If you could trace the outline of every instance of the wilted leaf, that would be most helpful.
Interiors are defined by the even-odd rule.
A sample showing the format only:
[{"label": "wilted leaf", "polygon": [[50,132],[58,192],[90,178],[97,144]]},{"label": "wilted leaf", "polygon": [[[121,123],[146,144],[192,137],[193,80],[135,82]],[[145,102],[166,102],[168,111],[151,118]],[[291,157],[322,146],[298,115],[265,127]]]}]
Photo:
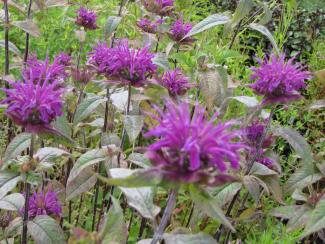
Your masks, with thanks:
[{"label": "wilted leaf", "polygon": [[29,133],[20,133],[12,140],[5,151],[4,160],[5,161],[16,158],[18,156],[26,149],[29,148],[31,141],[31,134]]},{"label": "wilted leaf", "polygon": [[109,16],[106,21],[104,28],[104,32],[107,37],[111,36],[113,32],[114,32],[121,21],[122,18],[118,16]]},{"label": "wilted leaf", "polygon": [[105,102],[106,102],[107,99],[99,96],[93,96],[85,99],[81,102],[77,108],[74,119],[73,123],[76,124],[80,122],[84,119],[86,118],[94,112],[99,105]]},{"label": "wilted leaf", "polygon": [[144,116],[140,115],[126,115],[124,119],[124,123],[125,129],[128,135],[131,142],[133,143],[139,135],[143,127],[144,123]]},{"label": "wilted leaf", "polygon": [[10,211],[19,211],[23,208],[25,200],[23,195],[19,193],[14,193],[9,195],[8,195],[0,199],[0,209],[2,209]]},{"label": "wilted leaf", "polygon": [[46,215],[39,215],[41,216],[36,216],[34,219],[29,221],[28,224],[28,231],[36,243],[58,244],[66,244],[64,232],[62,230],[60,226],[55,220],[50,217]]},{"label": "wilted leaf", "polygon": [[122,244],[127,243],[128,232],[126,224],[124,220],[123,210],[121,208],[118,201],[113,196],[112,199],[112,205],[108,213],[105,217],[105,219],[103,227],[100,232],[100,236],[103,243],[111,243]]},{"label": "wilted leaf", "polygon": [[37,25],[32,20],[26,19],[28,20],[20,21],[13,21],[12,24],[13,25],[23,30],[29,34],[35,37],[39,37],[40,35],[40,31]]},{"label": "wilted leaf", "polygon": [[280,51],[274,38],[270,31],[264,26],[259,24],[253,23],[252,22],[249,26],[250,28],[259,32],[268,38],[273,46],[277,53],[280,53]]},{"label": "wilted leaf", "polygon": [[184,39],[202,32],[215,26],[224,24],[230,21],[230,17],[226,15],[218,14],[214,14],[209,16],[197,24],[193,26],[193,27],[189,33],[182,39]]},{"label": "wilted leaf", "polygon": [[163,237],[165,241],[166,244],[217,244],[217,243],[213,238],[213,237],[207,234],[200,232],[202,233],[194,234],[164,234]]}]

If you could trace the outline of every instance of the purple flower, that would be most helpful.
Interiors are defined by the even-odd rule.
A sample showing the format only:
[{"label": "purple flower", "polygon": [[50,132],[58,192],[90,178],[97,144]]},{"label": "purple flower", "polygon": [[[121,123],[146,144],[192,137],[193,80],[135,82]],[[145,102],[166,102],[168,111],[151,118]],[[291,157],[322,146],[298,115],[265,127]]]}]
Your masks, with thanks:
[{"label": "purple flower", "polygon": [[127,39],[121,41],[117,47],[112,48],[108,48],[106,44],[99,44],[90,55],[89,63],[94,65],[98,68],[98,72],[105,75],[109,79],[116,82],[127,84],[131,83],[134,86],[141,86],[146,82],[148,77],[152,76],[156,71],[157,67],[153,64],[152,59],[155,55],[149,52],[148,48],[137,49],[129,48]]},{"label": "purple flower", "polygon": [[63,82],[68,76],[65,70],[71,59],[68,55],[62,53],[55,57],[53,62],[51,65],[48,56],[44,61],[38,60],[36,55],[31,55],[28,59],[25,67],[22,72],[22,74],[25,80],[29,80],[35,83],[41,83],[45,82],[51,83],[55,81]]},{"label": "purple flower", "polygon": [[63,101],[62,103],[61,97],[63,90],[59,86],[58,80],[56,80],[51,83],[38,81],[36,84],[33,79],[26,80],[24,76],[25,81],[9,82],[12,88],[5,89],[7,88],[2,89],[6,94],[6,98],[0,102],[2,104],[6,104],[8,107],[5,112],[7,116],[11,118],[17,125],[24,127],[27,132],[32,132],[36,133],[44,131],[52,131],[50,124],[57,117],[62,115]]},{"label": "purple flower", "polygon": [[82,26],[86,29],[93,30],[97,29],[99,27],[96,25],[96,21],[97,17],[96,14],[92,11],[88,10],[83,7],[79,7],[81,8],[77,11],[78,16],[75,22],[77,25]]},{"label": "purple flower", "polygon": [[241,143],[236,141],[240,133],[229,130],[233,124],[232,122],[214,124],[215,116],[209,120],[205,117],[205,109],[197,104],[192,117],[189,103],[182,103],[178,105],[170,101],[166,101],[166,111],[164,112],[156,107],[159,116],[155,118],[159,121],[159,125],[149,131],[145,136],[157,138],[157,141],[148,147],[147,156],[166,178],[173,181],[178,181],[188,183],[197,183],[211,185],[218,185],[235,178],[223,173],[228,169],[228,163],[233,169],[238,169],[240,157],[239,150],[245,146]]},{"label": "purple flower", "polygon": [[182,39],[189,33],[192,28],[192,24],[190,23],[184,23],[182,17],[174,22],[170,29],[170,33],[169,34],[172,40],[173,40],[176,42],[187,44],[189,44],[195,40],[191,38],[185,38],[183,41]]},{"label": "purple flower", "polygon": [[179,95],[180,96],[185,94],[193,85],[189,83],[188,78],[183,75],[180,69],[176,69],[172,71],[167,71],[164,73],[160,82],[164,87],[168,89],[170,95],[175,96]]},{"label": "purple flower", "polygon": [[158,26],[158,22],[153,22],[148,19],[144,18],[140,19],[137,23],[137,26],[145,32],[155,34],[157,31]]},{"label": "purple flower", "polygon": [[263,104],[276,103],[285,103],[292,100],[296,100],[302,98],[298,91],[299,90],[306,87],[305,80],[310,78],[310,73],[307,71],[302,71],[302,66],[299,64],[293,64],[293,59],[288,60],[288,62],[285,62],[285,57],[283,54],[278,57],[276,55],[272,54],[269,60],[259,61],[260,67],[253,67],[252,69],[253,73],[251,79],[257,81],[249,86],[259,95],[264,95]]},{"label": "purple flower", "polygon": [[[30,196],[29,201],[29,211],[28,209],[29,218],[33,218],[39,215],[50,215],[58,217],[60,217],[62,212],[62,209],[60,201],[58,199],[57,195],[54,191],[49,188],[46,192],[43,191],[35,192]],[[20,211],[22,215],[24,213],[24,209]]]},{"label": "purple flower", "polygon": [[167,16],[171,14],[173,10],[174,4],[174,0],[144,0],[144,7],[145,7],[147,11],[158,14],[158,15],[163,16]]}]

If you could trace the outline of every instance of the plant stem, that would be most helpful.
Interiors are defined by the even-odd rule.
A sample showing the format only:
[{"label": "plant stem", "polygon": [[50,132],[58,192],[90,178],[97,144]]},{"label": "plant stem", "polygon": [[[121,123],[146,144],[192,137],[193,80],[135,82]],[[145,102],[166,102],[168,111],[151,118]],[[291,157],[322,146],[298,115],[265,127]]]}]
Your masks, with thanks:
[{"label": "plant stem", "polygon": [[[97,212],[97,208],[99,193],[99,181],[97,180],[96,184],[94,200],[93,211],[92,227],[92,231],[96,230],[95,229],[96,217]],[[98,165],[97,170],[98,175],[100,172],[100,165]]]},{"label": "plant stem", "polygon": [[176,203],[176,199],[178,191],[178,189],[172,189],[169,195],[166,208],[165,209],[162,219],[157,229],[151,242],[151,244],[155,244],[162,239],[162,236],[170,218],[171,218],[172,212]]},{"label": "plant stem", "polygon": [[[269,129],[273,115],[274,115],[275,107],[272,107],[271,110],[266,128],[265,128],[264,132],[260,138],[257,145],[257,149],[253,156],[249,162],[245,172],[245,175],[249,174],[256,160],[260,155],[260,150],[262,147]],[[235,195],[232,200],[227,210],[226,214],[227,218],[231,216],[231,212],[240,194],[240,189]],[[220,238],[222,231],[224,227],[225,226],[221,225],[220,226],[215,235],[215,238],[218,242]],[[245,202],[246,200],[248,198],[245,198]]]},{"label": "plant stem", "polygon": [[[24,59],[24,65],[26,65],[27,59],[28,61],[29,49],[29,33],[26,32],[25,48]],[[32,0],[30,0],[29,3],[27,11],[27,18],[30,19],[31,11],[32,4]]]},{"label": "plant stem", "polygon": [[[24,182],[25,194],[25,202],[24,211],[23,222],[23,226],[21,242],[23,244],[27,244],[27,227],[28,221],[29,215],[28,217],[29,205],[30,189],[30,185],[27,180],[28,176],[28,171],[26,174],[25,184]],[[29,153],[30,160],[33,160],[34,150],[35,134],[33,133],[32,132],[30,148]]]},{"label": "plant stem", "polygon": [[137,241],[140,241],[142,238],[146,225],[146,219],[144,218],[142,218],[141,222],[138,236]]},{"label": "plant stem", "polygon": [[4,2],[5,21],[5,75],[8,75],[9,73],[9,54],[9,16],[8,5],[7,0],[2,1]]},{"label": "plant stem", "polygon": [[83,201],[83,195],[81,195],[80,198],[79,202],[78,211],[76,219],[76,224],[74,225],[78,226],[79,221],[81,212],[81,209]]},{"label": "plant stem", "polygon": [[236,29],[230,43],[228,48],[231,49],[233,46],[235,40],[238,34],[241,27],[242,21],[243,20],[240,20],[236,27]]}]

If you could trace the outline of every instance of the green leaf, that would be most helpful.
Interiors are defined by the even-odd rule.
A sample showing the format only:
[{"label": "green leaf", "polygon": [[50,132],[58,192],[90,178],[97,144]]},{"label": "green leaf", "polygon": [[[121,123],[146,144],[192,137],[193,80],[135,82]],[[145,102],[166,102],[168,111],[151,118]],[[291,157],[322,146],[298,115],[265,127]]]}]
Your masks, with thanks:
[{"label": "green leaf", "polygon": [[298,132],[293,129],[286,127],[271,127],[272,133],[277,136],[281,136],[283,138],[292,146],[296,153],[300,156],[303,161],[303,164],[308,164],[309,166],[313,166],[313,157],[310,145],[306,142],[305,138],[298,133]]},{"label": "green leaf", "polygon": [[241,103],[245,105],[250,108],[255,107],[259,104],[259,103],[256,97],[242,96],[237,96],[233,97],[229,97],[232,99],[236,100]]},{"label": "green leaf", "polygon": [[144,123],[144,116],[140,115],[126,115],[124,119],[124,123],[125,129],[132,144],[133,143],[134,143],[136,139],[139,135],[143,127]]},{"label": "green leaf", "polygon": [[43,147],[45,148],[40,148],[36,154],[35,153],[34,158],[36,158],[41,162],[48,162],[48,161],[52,162],[55,158],[63,156],[69,156],[70,154],[70,153],[64,150],[58,148],[50,147]]},{"label": "green leaf", "polygon": [[11,221],[9,225],[5,230],[5,236],[14,236],[18,234],[21,234],[23,223],[22,218],[20,217],[16,217],[15,219]]},{"label": "green leaf", "polygon": [[15,193],[8,195],[1,199],[0,200],[0,209],[2,209],[10,211],[19,211],[23,208],[25,200],[23,195],[19,193]]},{"label": "green leaf", "polygon": [[68,182],[70,182],[76,178],[84,169],[90,166],[106,160],[108,159],[108,157],[104,149],[93,149],[80,156],[80,157],[75,163],[70,173],[68,180]]},{"label": "green leaf", "polygon": [[237,23],[248,15],[254,6],[254,2],[251,0],[240,0],[236,9],[233,17],[231,23],[232,21],[232,25],[236,25]]},{"label": "green leaf", "polygon": [[93,97],[88,97],[81,102],[77,108],[74,119],[73,123],[75,125],[82,121],[82,120],[86,118],[94,112],[99,105],[105,102],[106,102],[107,99],[99,96],[91,96]]},{"label": "green leaf", "polygon": [[235,183],[231,183],[223,187],[222,188],[216,195],[215,198],[221,207],[225,205],[232,200],[235,195],[242,187],[242,183],[234,182]]},{"label": "green leaf", "polygon": [[26,149],[30,147],[31,139],[31,134],[29,133],[20,133],[12,140],[5,151],[4,160],[5,161],[16,158],[18,156]]},{"label": "green leaf", "polygon": [[262,164],[258,163],[255,162],[252,167],[250,173],[251,174],[253,175],[266,176],[278,175],[278,173],[272,170],[266,166]]},{"label": "green leaf", "polygon": [[13,25],[17,27],[30,34],[31,36],[38,37],[40,36],[40,31],[38,27],[34,21],[27,19],[23,21],[13,21],[12,24]]},{"label": "green leaf", "polygon": [[317,204],[315,208],[312,212],[309,220],[302,235],[302,237],[304,237],[316,232],[317,232],[325,228],[325,197],[322,197]]},{"label": "green leaf", "polygon": [[7,193],[15,188],[17,184],[21,179],[20,175],[4,171],[0,172],[0,199],[2,199]]},{"label": "green leaf", "polygon": [[127,241],[128,232],[126,224],[124,220],[123,210],[121,208],[118,201],[113,196],[112,198],[112,205],[108,213],[105,217],[103,228],[100,231],[100,237],[104,244],[105,243],[119,243],[123,244],[128,242]]},{"label": "green leaf", "polygon": [[[16,45],[11,42],[9,42],[9,50],[18,56],[21,56],[21,52],[20,51],[16,46]],[[0,40],[0,47],[6,48],[5,47],[5,40]]]},{"label": "green leaf", "polygon": [[39,215],[41,216],[36,216],[34,219],[29,221],[28,224],[28,231],[31,236],[36,243],[57,244],[64,244],[66,243],[64,233],[60,226],[55,220],[50,217],[46,215]]},{"label": "green leaf", "polygon": [[131,153],[128,158],[128,161],[136,165],[141,167],[142,168],[148,168],[152,165],[151,164],[148,158],[145,157],[144,154],[138,153]]},{"label": "green leaf", "polygon": [[218,205],[218,204],[217,200],[213,198],[207,193],[193,185],[190,185],[190,193],[191,197],[194,202],[196,207],[197,207],[204,213],[213,218],[217,220],[222,224],[229,228],[231,231],[235,232],[235,230],[227,218],[224,214],[222,210]]},{"label": "green leaf", "polygon": [[255,177],[251,175],[245,175],[243,179],[243,183],[247,189],[250,194],[253,198],[256,204],[258,204],[260,196],[260,186],[259,181],[257,181],[256,177]]},{"label": "green leaf", "polygon": [[66,191],[66,198],[68,201],[76,197],[85,192],[89,191],[96,184],[97,180],[97,176],[90,167],[87,167],[78,174],[78,176],[74,178],[74,179],[67,182]]},{"label": "green leaf", "polygon": [[227,23],[230,21],[230,17],[226,15],[220,14],[214,14],[209,16],[197,24],[193,26],[193,27],[191,30],[183,39],[187,38],[202,32],[218,25],[222,25]]},{"label": "green leaf", "polygon": [[152,60],[153,63],[158,66],[165,70],[169,70],[170,68],[169,62],[167,56],[165,54],[161,53],[157,53],[155,57]]},{"label": "green leaf", "polygon": [[[127,199],[128,204],[132,207],[136,209],[144,218],[148,218],[149,219],[154,220],[157,215],[159,214],[160,210],[160,208],[153,203],[154,192],[152,188],[152,187],[125,188],[121,187],[120,186],[120,189],[125,195]],[[110,169],[110,174],[112,178],[122,178],[130,176],[134,173],[134,170],[119,168],[115,169]]]},{"label": "green leaf", "polygon": [[117,16],[109,16],[106,21],[104,28],[104,33],[106,37],[107,37],[111,36],[113,32],[114,32],[121,21],[122,18]]},{"label": "green leaf", "polygon": [[264,26],[259,24],[253,23],[252,22],[249,26],[250,28],[259,32],[269,39],[274,48],[279,55],[280,51],[276,42],[273,36],[269,30]]},{"label": "green leaf", "polygon": [[194,234],[164,234],[164,237],[163,235],[166,244],[217,244],[217,243],[213,238],[213,237],[207,234],[200,232],[202,233]]}]

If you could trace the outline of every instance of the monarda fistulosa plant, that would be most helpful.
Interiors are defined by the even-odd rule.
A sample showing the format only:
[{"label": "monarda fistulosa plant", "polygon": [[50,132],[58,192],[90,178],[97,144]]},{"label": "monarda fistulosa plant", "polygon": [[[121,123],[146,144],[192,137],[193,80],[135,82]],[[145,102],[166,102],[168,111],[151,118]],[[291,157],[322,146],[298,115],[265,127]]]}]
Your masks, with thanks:
[{"label": "monarda fistulosa plant", "polygon": [[[29,50],[29,33],[34,35],[37,24],[42,26],[42,18],[35,24],[30,15],[52,7],[51,1],[30,3],[26,22],[6,26],[6,33],[15,25],[27,32],[25,51],[26,58],[19,69],[20,78],[6,77],[1,102],[4,111],[2,120],[9,120],[8,143],[0,164],[0,201],[1,237],[5,242],[38,243],[226,243],[235,240],[247,241],[240,231],[243,221],[253,221],[258,213],[288,220],[287,230],[304,229],[299,237],[311,240],[322,237],[324,225],[324,164],[314,159],[311,148],[301,135],[291,128],[279,126],[274,120],[277,111],[303,98],[300,92],[307,87],[311,74],[293,59],[287,60],[278,49],[276,41],[266,27],[259,23],[260,15],[251,13],[255,5],[254,1],[241,1],[234,14],[214,14],[196,24],[189,22],[190,17],[179,11],[180,7],[173,0],[146,0],[135,2],[122,0],[118,6],[111,2],[106,5],[66,6],[75,15],[70,27],[76,29],[75,43],[68,52],[60,52],[52,59],[48,54],[44,60],[37,57],[38,50]],[[273,49],[259,60],[256,67],[247,67],[252,84],[235,86],[231,81],[231,71],[227,69],[227,59],[221,64],[212,63],[212,56],[205,51],[206,31],[220,25],[228,33],[219,43],[226,52],[234,47],[241,28],[249,28],[262,34],[272,43]],[[301,165],[283,185],[279,183],[283,166],[273,149],[279,137],[284,138],[297,153]],[[264,199],[273,199],[282,206],[264,212]],[[243,106],[240,115],[230,116],[229,111],[234,104]],[[294,202],[286,206],[282,189]],[[114,13],[102,26],[106,11]],[[5,49],[9,51],[9,36],[6,34]],[[4,1],[7,16],[8,2]],[[6,65],[9,61],[10,55],[6,55]]]}]

